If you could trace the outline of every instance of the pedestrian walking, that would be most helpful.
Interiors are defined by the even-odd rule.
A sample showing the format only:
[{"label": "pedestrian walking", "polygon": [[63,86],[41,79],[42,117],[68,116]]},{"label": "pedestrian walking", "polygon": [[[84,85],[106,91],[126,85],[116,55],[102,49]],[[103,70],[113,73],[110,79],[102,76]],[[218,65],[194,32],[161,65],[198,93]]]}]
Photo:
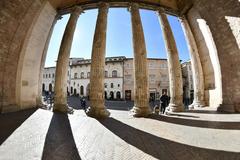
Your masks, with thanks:
[{"label": "pedestrian walking", "polygon": [[160,97],[161,105],[161,111],[164,115],[165,111],[165,110],[169,103],[169,97],[166,92],[163,92],[162,96]]}]

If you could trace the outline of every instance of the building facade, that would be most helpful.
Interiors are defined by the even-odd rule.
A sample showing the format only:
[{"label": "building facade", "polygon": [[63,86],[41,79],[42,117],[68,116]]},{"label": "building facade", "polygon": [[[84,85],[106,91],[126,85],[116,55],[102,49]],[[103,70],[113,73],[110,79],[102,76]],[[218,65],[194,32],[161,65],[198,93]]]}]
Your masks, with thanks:
[{"label": "building facade", "polygon": [[[108,99],[123,99],[123,92],[122,94],[123,88],[123,65],[125,57],[107,57],[105,61],[105,73],[104,71],[105,78],[104,82],[105,90],[105,98]],[[79,60],[75,62],[70,65],[70,80],[70,95],[77,95],[87,97],[89,96],[89,92],[90,86],[89,88],[90,80],[90,76],[91,60],[89,59],[85,59],[83,60]]]},{"label": "building facade", "polygon": [[42,91],[48,91],[53,92],[54,90],[55,78],[55,74],[56,68],[54,67],[46,67],[45,69],[44,67],[43,78]]},{"label": "building facade", "polygon": [[[167,59],[162,59],[148,58],[148,72],[149,90],[149,97],[154,98],[152,99],[158,100],[163,92],[169,92],[169,81]],[[124,62],[124,94],[125,99],[130,100],[134,100],[134,62],[132,58],[127,58]]]},{"label": "building facade", "polygon": [[[134,100],[134,63],[132,58],[127,58],[123,56],[117,57],[106,57],[105,62],[105,77],[104,81],[105,91],[105,98],[111,100],[115,99],[119,99]],[[91,60],[92,59],[74,58],[70,58],[69,62],[68,77],[68,85],[67,89],[68,95],[74,95],[84,97],[89,97]],[[167,61],[166,59],[161,59],[149,58],[148,61],[149,88],[149,96],[157,101],[163,92],[169,92],[169,81]],[[55,67],[49,67],[44,69],[43,76],[43,91],[54,91],[55,71]]]}]

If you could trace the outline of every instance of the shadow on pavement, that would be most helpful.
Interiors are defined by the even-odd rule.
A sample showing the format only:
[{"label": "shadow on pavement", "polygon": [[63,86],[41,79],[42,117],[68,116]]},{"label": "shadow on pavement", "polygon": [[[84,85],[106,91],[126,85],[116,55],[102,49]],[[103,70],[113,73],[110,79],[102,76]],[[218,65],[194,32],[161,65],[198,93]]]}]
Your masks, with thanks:
[{"label": "shadow on pavement", "polygon": [[239,130],[240,128],[240,122],[232,122],[208,121],[192,119],[187,119],[176,117],[161,115],[155,115],[153,114],[148,117],[149,118],[165,122],[177,124],[187,126],[199,127],[204,128],[220,129],[224,129]]},{"label": "shadow on pavement", "polygon": [[180,160],[194,159],[195,160],[210,159],[212,160],[217,159],[228,160],[235,159],[239,159],[240,157],[240,153],[222,151],[218,150],[207,149],[191,146],[184,144],[179,143],[159,137],[132,127],[113,118],[108,118],[104,120],[99,121],[101,122],[100,123],[117,136],[129,144],[139,149],[145,153],[150,155],[158,159],[169,160],[177,159]]},{"label": "shadow on pavement", "polygon": [[38,109],[36,108],[31,108],[33,109],[29,109],[21,111],[10,113],[0,114],[0,144],[2,144],[17,128],[27,119]]},{"label": "shadow on pavement", "polygon": [[222,112],[215,110],[217,111],[211,110],[188,110],[184,112],[193,113],[208,114],[240,114],[240,113],[236,113]]},{"label": "shadow on pavement", "polygon": [[69,159],[75,160],[79,160],[81,159],[76,146],[73,136],[71,128],[67,114],[55,113],[54,112],[48,131],[46,137],[42,156],[42,160],[55,160],[53,159],[62,160],[71,160]]}]

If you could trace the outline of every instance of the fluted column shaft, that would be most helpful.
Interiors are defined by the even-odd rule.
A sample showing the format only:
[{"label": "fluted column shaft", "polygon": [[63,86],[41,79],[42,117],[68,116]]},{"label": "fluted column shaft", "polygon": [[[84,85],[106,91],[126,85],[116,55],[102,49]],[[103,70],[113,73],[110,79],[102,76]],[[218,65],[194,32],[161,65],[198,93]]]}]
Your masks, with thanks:
[{"label": "fluted column shaft", "polygon": [[131,14],[132,30],[132,36],[134,55],[134,66],[135,70],[134,77],[134,96],[135,94],[134,106],[132,110],[133,112],[133,116],[146,116],[150,114],[149,100],[149,96],[148,89],[149,89],[148,82],[148,72],[147,55],[145,43],[144,34],[138,6],[137,4],[131,4],[130,10]]},{"label": "fluted column shaft", "polygon": [[183,88],[182,79],[181,66],[179,58],[175,40],[170,25],[168,21],[167,16],[164,12],[163,9],[159,9],[158,13],[159,17],[159,20],[162,28],[163,36],[165,43],[165,47],[167,52],[168,60],[169,79],[170,83],[170,103],[167,109],[167,111],[174,112],[182,111],[183,109],[183,102],[182,104],[183,96]]},{"label": "fluted column shaft", "polygon": [[54,105],[53,110],[55,111],[66,112],[68,111],[67,98],[67,90],[66,92],[67,86],[67,73],[69,65],[69,59],[74,33],[76,26],[78,18],[82,10],[80,7],[75,7],[72,12],[67,24],[61,43],[60,49],[59,51],[56,69],[55,83],[55,87],[54,92],[55,92],[54,101]]},{"label": "fluted column shaft", "polygon": [[110,113],[106,110],[105,106],[104,93],[104,89],[105,59],[106,42],[107,22],[108,8],[108,4],[104,3],[99,3],[99,8],[97,20],[96,24],[94,37],[92,51],[91,63],[90,80],[90,106],[87,111],[87,115],[98,118],[106,117],[110,115]]},{"label": "fluted column shaft", "polygon": [[185,17],[180,18],[180,19],[185,36],[188,44],[188,48],[190,53],[191,64],[193,77],[194,95],[194,100],[192,104],[190,105],[191,109],[192,107],[196,108],[198,107],[202,107],[205,105],[204,102],[204,80],[202,66],[201,64],[199,55],[198,50],[194,36],[188,23],[188,22]]}]

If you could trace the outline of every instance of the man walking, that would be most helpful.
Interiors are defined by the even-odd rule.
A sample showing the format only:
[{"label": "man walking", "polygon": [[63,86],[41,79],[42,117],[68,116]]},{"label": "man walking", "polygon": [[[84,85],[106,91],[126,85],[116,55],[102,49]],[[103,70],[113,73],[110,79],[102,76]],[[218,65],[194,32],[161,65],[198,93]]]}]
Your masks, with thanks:
[{"label": "man walking", "polygon": [[169,97],[166,92],[163,92],[162,96],[160,97],[161,105],[161,111],[164,115],[165,111],[165,110],[169,103]]}]

